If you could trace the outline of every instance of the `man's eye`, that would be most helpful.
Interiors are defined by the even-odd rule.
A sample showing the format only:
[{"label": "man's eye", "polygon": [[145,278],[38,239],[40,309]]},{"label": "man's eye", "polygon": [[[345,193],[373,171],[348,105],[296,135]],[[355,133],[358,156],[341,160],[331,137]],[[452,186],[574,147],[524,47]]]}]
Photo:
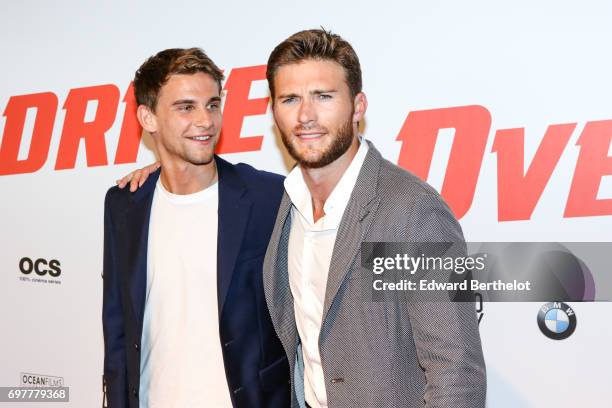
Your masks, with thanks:
[{"label": "man's eye", "polygon": [[220,107],[220,105],[218,103],[208,104],[208,109],[213,111],[219,109]]},{"label": "man's eye", "polygon": [[320,100],[327,100],[332,98],[332,96],[328,94],[319,94],[318,97]]},{"label": "man's eye", "polygon": [[284,98],[281,102],[284,104],[289,104],[295,102],[296,98],[292,97],[288,97],[290,98]]},{"label": "man's eye", "polygon": [[179,108],[180,111],[183,111],[188,112],[193,110],[196,108],[192,105],[180,105]]}]

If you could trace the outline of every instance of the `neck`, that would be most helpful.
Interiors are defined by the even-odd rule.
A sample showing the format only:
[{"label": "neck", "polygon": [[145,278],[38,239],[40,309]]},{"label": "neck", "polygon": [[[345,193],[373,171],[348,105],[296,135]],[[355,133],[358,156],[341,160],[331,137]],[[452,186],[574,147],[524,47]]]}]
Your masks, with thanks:
[{"label": "neck", "polygon": [[209,163],[201,165],[195,165],[186,163],[165,165],[162,159],[162,168],[160,176],[161,181],[165,189],[171,193],[181,195],[192,194],[205,189],[214,183],[217,179],[217,173],[216,164],[214,160]]},{"label": "neck", "polygon": [[308,168],[300,167],[305,183],[312,197],[313,217],[315,222],[325,215],[323,207],[336,186],[354,158],[359,148],[359,140],[355,137],[349,149],[341,156],[330,164],[320,168]]}]

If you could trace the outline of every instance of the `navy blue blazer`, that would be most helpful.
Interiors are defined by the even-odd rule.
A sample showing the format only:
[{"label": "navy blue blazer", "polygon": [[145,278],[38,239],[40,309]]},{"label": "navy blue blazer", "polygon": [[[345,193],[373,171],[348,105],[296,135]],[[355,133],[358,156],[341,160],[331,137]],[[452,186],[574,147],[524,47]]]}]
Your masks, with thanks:
[{"label": "navy blue blazer", "polygon": [[[245,164],[234,165],[216,156],[219,181],[217,268],[220,338],[227,381],[234,407],[266,408],[290,406],[289,369],[284,351],[272,325],[263,291],[262,264],[283,192],[283,178],[278,175],[257,170]],[[106,193],[104,225],[103,306],[103,327],[105,348],[104,369],[104,386],[106,400],[110,408],[139,407],[140,347],[142,333],[146,284],[149,217],[155,188],[160,172],[156,171],[150,176],[140,189],[133,193],[126,189],[112,188]]]}]

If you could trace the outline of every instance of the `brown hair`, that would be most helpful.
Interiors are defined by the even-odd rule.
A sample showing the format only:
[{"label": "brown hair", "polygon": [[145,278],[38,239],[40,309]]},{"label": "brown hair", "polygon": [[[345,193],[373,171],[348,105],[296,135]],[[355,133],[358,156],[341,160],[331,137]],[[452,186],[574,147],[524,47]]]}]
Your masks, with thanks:
[{"label": "brown hair", "polygon": [[341,65],[345,70],[347,84],[353,97],[362,91],[362,75],[359,60],[353,48],[348,42],[338,35],[322,29],[312,29],[298,32],[286,39],[273,50],[268,60],[266,76],[272,98],[274,98],[274,77],[278,69],[284,65],[298,63],[307,59],[322,60],[331,60]]},{"label": "brown hair", "polygon": [[160,89],[168,80],[171,75],[176,74],[194,74],[200,72],[210,75],[217,83],[221,92],[221,83],[224,78],[223,73],[205,53],[201,48],[191,48],[185,49],[173,48],[164,50],[149,58],[145,61],[135,73],[134,84],[134,89],[136,100],[138,105],[144,105],[155,111],[157,101]]}]

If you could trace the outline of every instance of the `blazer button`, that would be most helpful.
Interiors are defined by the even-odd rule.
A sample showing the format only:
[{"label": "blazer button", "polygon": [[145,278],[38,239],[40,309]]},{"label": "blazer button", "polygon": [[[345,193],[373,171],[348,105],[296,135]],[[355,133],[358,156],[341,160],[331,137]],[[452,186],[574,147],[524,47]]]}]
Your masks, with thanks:
[{"label": "blazer button", "polygon": [[329,381],[333,384],[339,383],[343,383],[344,381],[344,379],[342,378],[334,378]]},{"label": "blazer button", "polygon": [[138,353],[139,349],[139,345],[138,343],[134,343],[134,348]]},{"label": "blazer button", "polygon": [[134,397],[138,397],[138,390],[134,387],[132,387],[132,394]]}]

